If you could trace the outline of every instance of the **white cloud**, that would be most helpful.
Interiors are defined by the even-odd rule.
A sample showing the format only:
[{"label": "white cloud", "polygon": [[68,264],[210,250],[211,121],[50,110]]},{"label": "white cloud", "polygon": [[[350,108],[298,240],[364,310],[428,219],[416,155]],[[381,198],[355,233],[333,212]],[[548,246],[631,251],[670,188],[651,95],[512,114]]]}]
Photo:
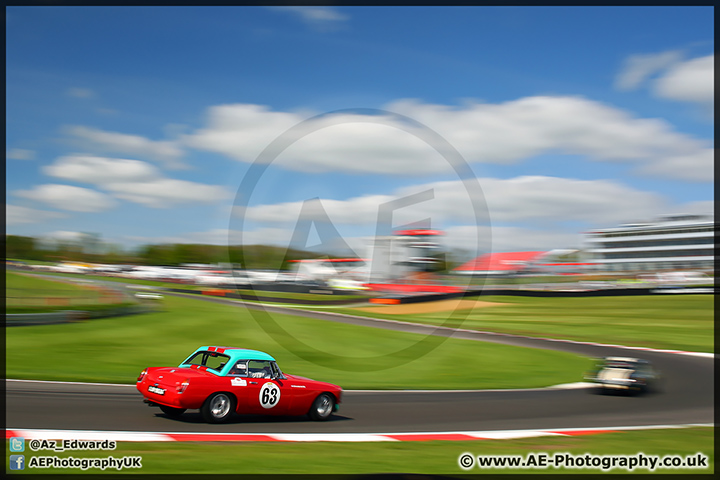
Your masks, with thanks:
[{"label": "white cloud", "polygon": [[208,114],[209,125],[204,129],[183,137],[184,143],[195,148],[220,153],[244,162],[253,162],[258,154],[278,136],[304,119],[305,117],[294,113],[272,112],[265,106],[246,104],[234,104],[209,107]]},{"label": "white cloud", "polygon": [[658,79],[654,86],[654,91],[657,96],[672,100],[710,104],[714,103],[714,54],[704,57],[692,59],[672,66],[663,76]]},{"label": "white cloud", "polygon": [[[560,224],[569,221],[609,223],[625,221],[629,216],[635,218],[660,213],[666,202],[659,194],[641,191],[609,180],[584,180],[539,176],[523,176],[509,179],[479,178],[491,223],[526,222],[546,225],[550,223]],[[478,221],[468,192],[460,180],[422,184],[401,189],[390,195],[372,195],[356,197],[345,200],[322,199],[321,204],[331,221],[338,224],[374,226],[378,216],[378,207],[399,198],[429,190],[433,191],[433,199],[394,211],[393,221],[395,225],[416,222],[430,217],[433,225],[456,223],[485,222],[485,212],[481,211]],[[270,223],[294,223],[298,220],[303,202],[289,202],[279,204],[248,207],[245,211],[244,221]]]},{"label": "white cloud", "polygon": [[86,88],[81,88],[77,87],[75,88],[71,88],[66,91],[66,95],[78,98],[90,98],[95,97],[95,93],[93,90]]},{"label": "white cloud", "polygon": [[[396,190],[392,195],[369,195],[349,198],[345,200],[321,199],[322,207],[341,235],[349,231],[366,233],[365,237],[342,237],[360,256],[365,255],[369,238],[374,235],[380,205],[413,193],[432,190],[434,198],[396,211],[393,216],[393,227],[430,218],[432,227],[446,231],[442,241],[445,246],[481,253],[492,247],[492,251],[546,250],[558,248],[576,248],[582,245],[582,230],[615,226],[623,223],[653,220],[664,214],[675,212],[705,214],[712,213],[714,205],[712,201],[676,205],[657,193],[639,190],[610,180],[585,180],[538,176],[523,176],[509,179],[485,178],[478,179],[486,200],[490,223],[481,217],[478,222],[467,192],[460,181],[437,182],[421,184]],[[255,241],[267,244],[288,245],[290,232],[298,220],[304,202],[289,202],[279,204],[248,207],[243,224],[257,224],[266,229],[271,224],[287,234],[260,234],[261,230],[243,232],[243,244],[248,245]]]},{"label": "white cloud", "polygon": [[479,228],[471,226],[448,227],[442,240],[444,246],[449,249],[459,249],[466,250],[473,258],[488,251],[497,252],[536,251],[550,250],[560,248],[579,248],[582,244],[582,235],[577,232],[570,232],[559,229],[547,230],[539,228],[533,228],[509,226],[500,226],[489,228]]},{"label": "white cloud", "polygon": [[695,103],[710,106],[714,103],[714,54],[702,57],[685,60],[681,51],[674,50],[648,55],[634,55],[627,58],[622,69],[617,75],[615,85],[619,90],[629,90],[636,89],[644,83],[649,83],[651,90],[656,97],[671,100]]},{"label": "white cloud", "polygon": [[59,212],[46,211],[22,206],[6,204],[6,226],[12,226],[20,224],[40,223],[55,219],[68,217],[67,215]]},{"label": "white cloud", "polygon": [[230,198],[230,194],[225,187],[163,177],[158,169],[149,163],[137,160],[78,155],[60,157],[55,163],[43,168],[44,173],[63,179],[89,183],[96,185],[100,188],[112,193],[114,197],[155,208],[166,208],[185,203],[196,203],[211,204]]},{"label": "white cloud", "polygon": [[138,182],[156,179],[160,177],[158,169],[150,164],[141,161],[128,159],[116,159],[101,157],[80,155],[61,156],[54,164],[43,167],[43,172],[48,175],[63,179],[96,184],[102,184],[116,182]]},{"label": "white cloud", "polygon": [[671,156],[663,158],[659,158],[653,162],[649,162],[641,167],[641,171],[650,175],[675,179],[699,182],[708,182],[713,181],[714,176],[714,149],[710,148],[706,148],[690,154],[684,155]]},{"label": "white cloud", "polygon": [[182,180],[162,178],[155,180],[140,182],[117,182],[102,184],[103,188],[113,193],[115,197],[156,208],[165,208],[185,203],[196,203],[211,204],[230,198],[230,194],[224,187],[204,184]]},{"label": "white cloud", "polygon": [[[555,225],[534,227],[527,225],[495,225],[491,227],[461,226],[452,226],[446,229],[443,243],[446,247],[463,249],[473,254],[479,249],[482,254],[491,242],[491,251],[496,252],[525,251],[539,251],[563,248],[582,248],[584,244],[583,232],[576,228],[565,228]],[[714,202],[710,201],[686,203],[682,205],[670,206],[663,200],[655,204],[649,203],[643,207],[620,211],[616,215],[605,218],[590,216],[582,222],[588,229],[613,227],[626,222],[656,220],[662,215],[675,212],[679,213],[708,215],[714,212]],[[614,202],[614,206],[622,208],[622,202]]]},{"label": "white cloud", "polygon": [[[40,248],[53,249],[57,248],[63,244],[72,244],[81,246],[86,245],[90,246],[88,242],[95,244],[102,250],[104,250],[107,244],[101,240],[98,238],[94,238],[94,235],[82,232],[62,230],[58,230],[52,232],[46,233],[39,236]],[[100,240],[99,244],[97,240]]]},{"label": "white cloud", "polygon": [[[366,224],[374,222],[377,218],[378,205],[391,201],[394,197],[390,195],[375,195],[358,197],[345,200],[323,199],[319,202],[333,222],[348,224]],[[244,214],[245,221],[252,221],[268,223],[275,223],[294,222],[298,220],[304,202],[285,202],[285,203],[255,206],[246,208]],[[312,218],[308,217],[307,220],[320,220],[317,218]],[[241,213],[238,206],[235,213]]]},{"label": "white cloud", "polygon": [[469,162],[488,163],[511,163],[548,152],[586,156],[592,160],[645,162],[655,158],[699,151],[708,143],[673,131],[671,125],[659,119],[636,118],[626,111],[580,97],[535,96],[499,104],[470,104],[461,109],[452,109],[446,106],[421,104],[417,102],[403,101],[392,104],[387,109],[409,116],[433,128],[459,150]]},{"label": "white cloud", "polygon": [[[710,142],[674,131],[671,125],[660,119],[636,118],[626,111],[580,97],[554,96],[535,96],[499,104],[469,103],[460,107],[427,104],[409,100],[399,101],[386,106],[387,110],[409,117],[433,129],[458,150],[469,163],[512,164],[541,154],[554,153],[586,156],[589,160],[627,162],[641,166],[663,163],[663,168],[655,170],[650,166],[636,171],[642,174],[654,174],[686,179],[704,181],[712,181],[712,163],[707,161],[707,152],[713,151]],[[423,175],[449,172],[449,163],[433,148],[436,144],[433,134],[403,123],[396,116],[343,113],[314,120],[294,129],[296,137],[284,137],[290,145],[276,160],[275,164],[291,170],[315,173],[332,171],[405,175]],[[240,104],[216,106],[209,109],[209,126],[182,138],[188,146],[223,154],[243,162],[253,162],[263,150],[282,134],[310,117],[309,113],[274,112],[263,106]],[[686,157],[706,160],[694,162],[690,170],[680,159]]]},{"label": "white cloud", "polygon": [[622,70],[618,73],[615,83],[616,88],[623,90],[631,90],[638,87],[651,76],[656,74],[681,61],[683,52],[676,50],[653,54],[641,55],[632,55],[625,60]]},{"label": "white cloud", "polygon": [[48,242],[52,241],[55,242],[61,242],[78,243],[82,241],[87,238],[87,234],[79,232],[71,231],[60,230],[48,233],[42,235],[43,241]]},{"label": "white cloud", "polygon": [[350,18],[332,7],[316,6],[280,6],[278,7],[269,7],[270,9],[281,12],[285,12],[296,16],[314,29],[322,31],[334,30],[338,28]]},{"label": "white cloud", "polygon": [[35,157],[35,151],[31,150],[15,148],[10,150],[6,150],[6,158],[16,160],[33,160]]},{"label": "white cloud", "polygon": [[117,204],[109,195],[93,190],[85,188],[67,185],[53,184],[46,184],[37,186],[31,190],[23,190],[15,191],[14,194],[20,197],[42,202],[58,209],[81,212],[98,212],[110,209]]},{"label": "white cloud", "polygon": [[293,170],[307,172],[317,172],[340,171],[354,173],[419,174],[435,173],[448,170],[449,164],[421,139],[403,130],[403,126],[393,117],[346,114],[324,117],[303,123],[312,113],[274,112],[263,106],[255,105],[238,104],[212,107],[209,111],[209,126],[182,138],[188,146],[223,154],[240,161],[249,163],[254,161],[272,142],[292,128],[294,132],[281,137],[292,145],[278,157],[274,164]]},{"label": "white cloud", "polygon": [[492,222],[539,222],[537,223],[576,221],[610,223],[622,221],[629,215],[633,217],[650,215],[664,205],[664,199],[656,193],[641,191],[609,180],[582,180],[552,177],[534,176],[524,176],[506,180],[492,179],[481,180]]},{"label": "white cloud", "polygon": [[684,213],[702,215],[714,215],[715,201],[695,201],[683,205],[675,210],[679,213]]},{"label": "white cloud", "polygon": [[280,228],[260,228],[252,231],[242,232],[242,243],[240,243],[240,231],[220,228],[197,232],[191,232],[170,236],[149,237],[145,236],[126,236],[128,240],[144,244],[177,243],[222,245],[241,244],[246,246],[253,245],[288,245],[292,234],[291,230]]},{"label": "white cloud", "polygon": [[90,149],[98,149],[104,152],[132,154],[163,162],[167,168],[183,168],[184,164],[180,160],[184,152],[174,141],[153,141],[141,136],[105,131],[93,128],[81,126],[70,126],[65,129],[66,133],[78,139],[80,144]]}]

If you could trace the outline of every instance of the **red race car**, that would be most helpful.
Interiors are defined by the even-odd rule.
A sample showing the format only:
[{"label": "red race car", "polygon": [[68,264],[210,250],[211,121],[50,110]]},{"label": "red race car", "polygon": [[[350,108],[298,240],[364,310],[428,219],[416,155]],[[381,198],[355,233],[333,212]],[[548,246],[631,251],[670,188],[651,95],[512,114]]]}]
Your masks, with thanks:
[{"label": "red race car", "polygon": [[314,420],[327,420],[337,408],[342,399],[342,390],[339,386],[302,377],[282,373],[273,357],[263,352],[231,347],[204,346],[199,348],[177,367],[152,367],[144,369],[137,380],[137,388],[144,397],[144,401],[152,406],[158,406],[167,416],[178,417],[188,409],[199,409],[206,422],[219,423],[227,421],[232,414],[308,415]]}]

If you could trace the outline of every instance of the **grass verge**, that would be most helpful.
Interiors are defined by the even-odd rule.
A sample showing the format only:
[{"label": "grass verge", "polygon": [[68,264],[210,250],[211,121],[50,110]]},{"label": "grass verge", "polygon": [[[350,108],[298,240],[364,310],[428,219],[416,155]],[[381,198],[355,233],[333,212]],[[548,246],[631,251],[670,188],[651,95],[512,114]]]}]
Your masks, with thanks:
[{"label": "grass verge", "polygon": [[[133,383],[141,370],[148,366],[172,366],[178,364],[200,345],[227,345],[258,349],[271,353],[284,371],[338,384],[347,389],[464,389],[540,387],[581,380],[584,371],[591,367],[591,360],[561,352],[522,348],[482,342],[448,339],[427,354],[401,365],[391,362],[387,355],[397,352],[413,354],[412,347],[423,337],[413,334],[375,329],[288,315],[273,315],[273,319],[295,339],[305,344],[292,352],[286,350],[264,331],[246,308],[185,298],[167,296],[164,301],[164,311],[123,317],[109,318],[68,324],[6,329],[6,372],[8,378],[123,383]],[[333,356],[337,359],[327,367],[320,360]],[[52,368],[48,368],[47,358],[53,358]]]},{"label": "grass verge", "polygon": [[[366,302],[369,296],[365,294],[337,294],[303,293],[285,292],[269,290],[264,290],[262,284],[256,285],[255,290],[230,288],[207,285],[198,285],[175,282],[168,282],[130,278],[96,275],[49,272],[35,273],[35,274],[50,277],[66,277],[87,280],[95,280],[105,282],[112,282],[148,286],[148,287],[171,288],[197,291],[198,293],[205,290],[227,290],[228,292],[237,293],[245,295],[254,295],[260,297],[268,297],[288,299],[302,299],[323,301],[350,300],[356,300],[359,302]],[[323,287],[318,287],[317,290],[327,290]]]},{"label": "grass verge", "polygon": [[[458,320],[450,326],[476,330],[614,344],[655,348],[707,352],[714,352],[714,299],[712,295],[684,295],[616,297],[544,298],[505,296],[485,296],[468,298],[501,304],[472,309],[461,324]],[[361,310],[346,308],[335,308],[330,311],[412,322],[437,325],[444,323],[448,316],[447,312],[401,315],[382,313],[384,306]]]},{"label": "grass verge", "polygon": [[35,307],[31,306],[25,307],[6,307],[6,314],[18,314],[41,313],[49,313],[68,310],[81,311],[100,314],[102,312],[115,311],[121,308],[132,306],[135,303],[126,302],[121,303],[105,304],[89,304],[85,305],[81,304],[68,305],[64,306],[42,307]]},{"label": "grass verge", "polygon": [[107,290],[92,284],[80,285],[58,279],[53,281],[53,277],[42,278],[36,274],[27,274],[11,272],[6,272],[6,303],[5,310],[6,314],[41,313],[52,312],[62,310],[74,310],[97,311],[115,308],[124,304],[116,294],[108,296]]},{"label": "grass verge", "polygon": [[[121,442],[113,452],[42,452],[52,456],[83,458],[141,456],[142,469],[107,470],[102,473],[133,473],[156,474],[180,473],[193,474],[333,474],[410,473],[430,475],[453,475],[497,473],[550,473],[592,474],[603,473],[602,469],[536,468],[515,469],[505,468],[481,469],[476,467],[464,472],[458,465],[460,454],[469,453],[476,457],[482,455],[511,455],[546,454],[550,457],[567,453],[575,456],[594,455],[655,455],[661,457],[668,455],[691,456],[700,453],[708,457],[708,467],[696,469],[656,469],[654,473],[714,474],[714,428],[696,427],[694,428],[632,431],[586,436],[564,437],[546,437],[506,440],[351,443],[174,443],[170,442],[144,443]],[[49,469],[41,472],[54,473],[99,473],[101,470]],[[636,468],[631,473],[645,474],[652,473],[647,468]],[[606,473],[629,473],[627,470],[615,468]],[[26,452],[26,463],[31,457],[42,453]],[[26,469],[25,473],[36,473],[40,471]]]},{"label": "grass verge", "polygon": [[33,299],[53,296],[57,297],[78,298],[97,297],[98,295],[96,290],[70,283],[49,279],[44,279],[29,273],[28,275],[6,271],[6,298],[9,303],[16,303],[11,300],[18,298]]}]

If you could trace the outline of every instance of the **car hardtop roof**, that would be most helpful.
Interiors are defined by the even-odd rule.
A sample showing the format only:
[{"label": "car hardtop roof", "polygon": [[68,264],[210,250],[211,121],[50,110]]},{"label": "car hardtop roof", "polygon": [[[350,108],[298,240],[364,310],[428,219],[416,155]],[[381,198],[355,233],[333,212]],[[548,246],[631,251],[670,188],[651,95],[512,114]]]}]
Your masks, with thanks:
[{"label": "car hardtop roof", "polygon": [[195,353],[202,351],[208,351],[222,353],[230,356],[233,361],[242,359],[253,360],[263,360],[276,361],[273,357],[266,353],[261,351],[254,350],[235,347],[213,346],[202,346],[197,349]]}]

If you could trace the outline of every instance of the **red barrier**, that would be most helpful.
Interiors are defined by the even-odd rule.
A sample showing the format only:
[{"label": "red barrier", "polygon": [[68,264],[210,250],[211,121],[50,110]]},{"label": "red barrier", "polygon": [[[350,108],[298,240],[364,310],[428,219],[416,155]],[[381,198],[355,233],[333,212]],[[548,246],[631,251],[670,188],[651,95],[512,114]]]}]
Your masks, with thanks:
[{"label": "red barrier", "polygon": [[455,293],[463,291],[458,287],[446,285],[428,285],[406,284],[365,284],[365,286],[374,291],[406,293]]}]

